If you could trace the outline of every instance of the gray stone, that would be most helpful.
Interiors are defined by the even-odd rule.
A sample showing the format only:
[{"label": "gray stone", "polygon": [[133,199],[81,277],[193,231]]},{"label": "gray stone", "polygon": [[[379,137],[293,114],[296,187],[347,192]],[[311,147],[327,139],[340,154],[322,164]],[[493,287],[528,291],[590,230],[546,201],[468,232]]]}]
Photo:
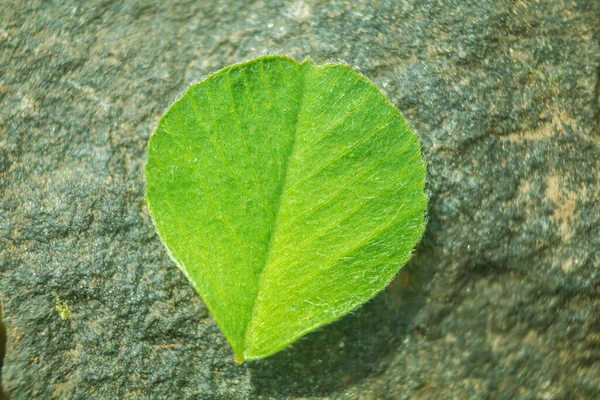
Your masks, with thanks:
[{"label": "gray stone", "polygon": [[[265,398],[533,398],[599,398],[600,386],[600,4],[596,1],[433,0],[365,1],[177,1],[116,1],[56,2],[12,0],[0,2],[0,291],[8,340],[2,380],[11,399],[52,398],[192,398],[196,399]],[[317,64],[337,59],[355,67],[376,83],[403,112],[420,137],[428,166],[429,219],[425,236],[413,259],[387,290],[354,313],[309,335],[272,358],[239,366],[233,362],[230,348],[197,295],[171,262],[153,229],[144,201],[143,169],[147,140],[163,111],[190,83],[228,64],[269,53],[286,54],[301,60],[309,55]]]}]

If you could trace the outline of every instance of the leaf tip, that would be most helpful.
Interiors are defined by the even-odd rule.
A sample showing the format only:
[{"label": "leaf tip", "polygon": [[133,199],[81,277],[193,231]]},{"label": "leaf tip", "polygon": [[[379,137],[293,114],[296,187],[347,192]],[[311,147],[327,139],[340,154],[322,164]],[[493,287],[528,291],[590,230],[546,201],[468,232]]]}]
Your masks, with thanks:
[{"label": "leaf tip", "polygon": [[237,364],[242,365],[245,361],[245,359],[243,353],[235,353],[234,358],[234,360]]}]

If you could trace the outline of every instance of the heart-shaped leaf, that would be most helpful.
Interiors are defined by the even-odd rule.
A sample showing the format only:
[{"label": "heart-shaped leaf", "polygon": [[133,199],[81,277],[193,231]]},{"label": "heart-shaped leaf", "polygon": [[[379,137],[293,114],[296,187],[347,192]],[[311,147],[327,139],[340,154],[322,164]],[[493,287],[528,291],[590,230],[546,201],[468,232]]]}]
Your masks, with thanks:
[{"label": "heart-shaped leaf", "polygon": [[423,231],[426,202],[424,191],[425,171],[418,140],[398,111],[372,83],[342,64],[315,65],[309,60],[299,63],[284,56],[267,56],[225,68],[193,86],[166,111],[150,141],[146,167],[147,199],[153,222],[172,259],[199,293],[232,346],[238,362],[266,357],[276,352],[308,332],[334,320],[361,305],[385,287],[409,258]]}]

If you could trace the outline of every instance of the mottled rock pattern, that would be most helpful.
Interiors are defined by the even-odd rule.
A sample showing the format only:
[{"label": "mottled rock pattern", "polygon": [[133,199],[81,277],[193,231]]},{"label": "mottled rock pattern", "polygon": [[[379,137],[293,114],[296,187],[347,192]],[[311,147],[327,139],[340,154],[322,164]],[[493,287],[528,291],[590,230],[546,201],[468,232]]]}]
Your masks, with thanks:
[{"label": "mottled rock pattern", "polygon": [[[9,340],[2,375],[4,389],[15,399],[48,398],[184,398],[205,399],[256,398],[514,398],[596,398],[600,397],[600,5],[596,0],[372,1],[177,1],[112,1],[1,1],[0,7],[0,293]],[[309,55],[317,64],[338,59],[360,70],[380,87],[403,112],[421,138],[427,162],[431,198],[427,232],[413,260],[386,291],[352,315],[312,334],[273,358],[240,366],[233,363],[230,349],[199,298],[171,262],[153,229],[144,201],[143,167],[147,140],[163,111],[191,82],[226,65],[266,53],[288,54],[300,60]]]}]

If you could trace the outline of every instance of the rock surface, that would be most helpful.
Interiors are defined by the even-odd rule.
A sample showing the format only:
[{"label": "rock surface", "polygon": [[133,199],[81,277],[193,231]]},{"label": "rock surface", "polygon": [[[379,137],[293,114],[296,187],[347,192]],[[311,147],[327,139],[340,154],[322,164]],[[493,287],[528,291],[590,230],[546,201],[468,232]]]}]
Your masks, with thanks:
[{"label": "rock surface", "polygon": [[[0,2],[0,291],[8,340],[2,375],[3,387],[12,399],[51,398],[192,398],[196,399],[307,398],[401,399],[406,398],[596,398],[600,397],[600,2],[594,1],[435,0],[363,1],[180,1],[172,5],[159,1],[26,2],[13,0]],[[233,363],[230,349],[200,299],[170,261],[154,230],[145,206],[143,171],[147,140],[163,111],[190,83],[226,65],[262,54],[287,54],[299,60],[309,56],[317,63],[340,59],[373,80],[403,112],[420,137],[428,165],[430,204],[427,232],[414,257],[388,289],[353,314],[310,335],[269,359],[240,366]]]}]

